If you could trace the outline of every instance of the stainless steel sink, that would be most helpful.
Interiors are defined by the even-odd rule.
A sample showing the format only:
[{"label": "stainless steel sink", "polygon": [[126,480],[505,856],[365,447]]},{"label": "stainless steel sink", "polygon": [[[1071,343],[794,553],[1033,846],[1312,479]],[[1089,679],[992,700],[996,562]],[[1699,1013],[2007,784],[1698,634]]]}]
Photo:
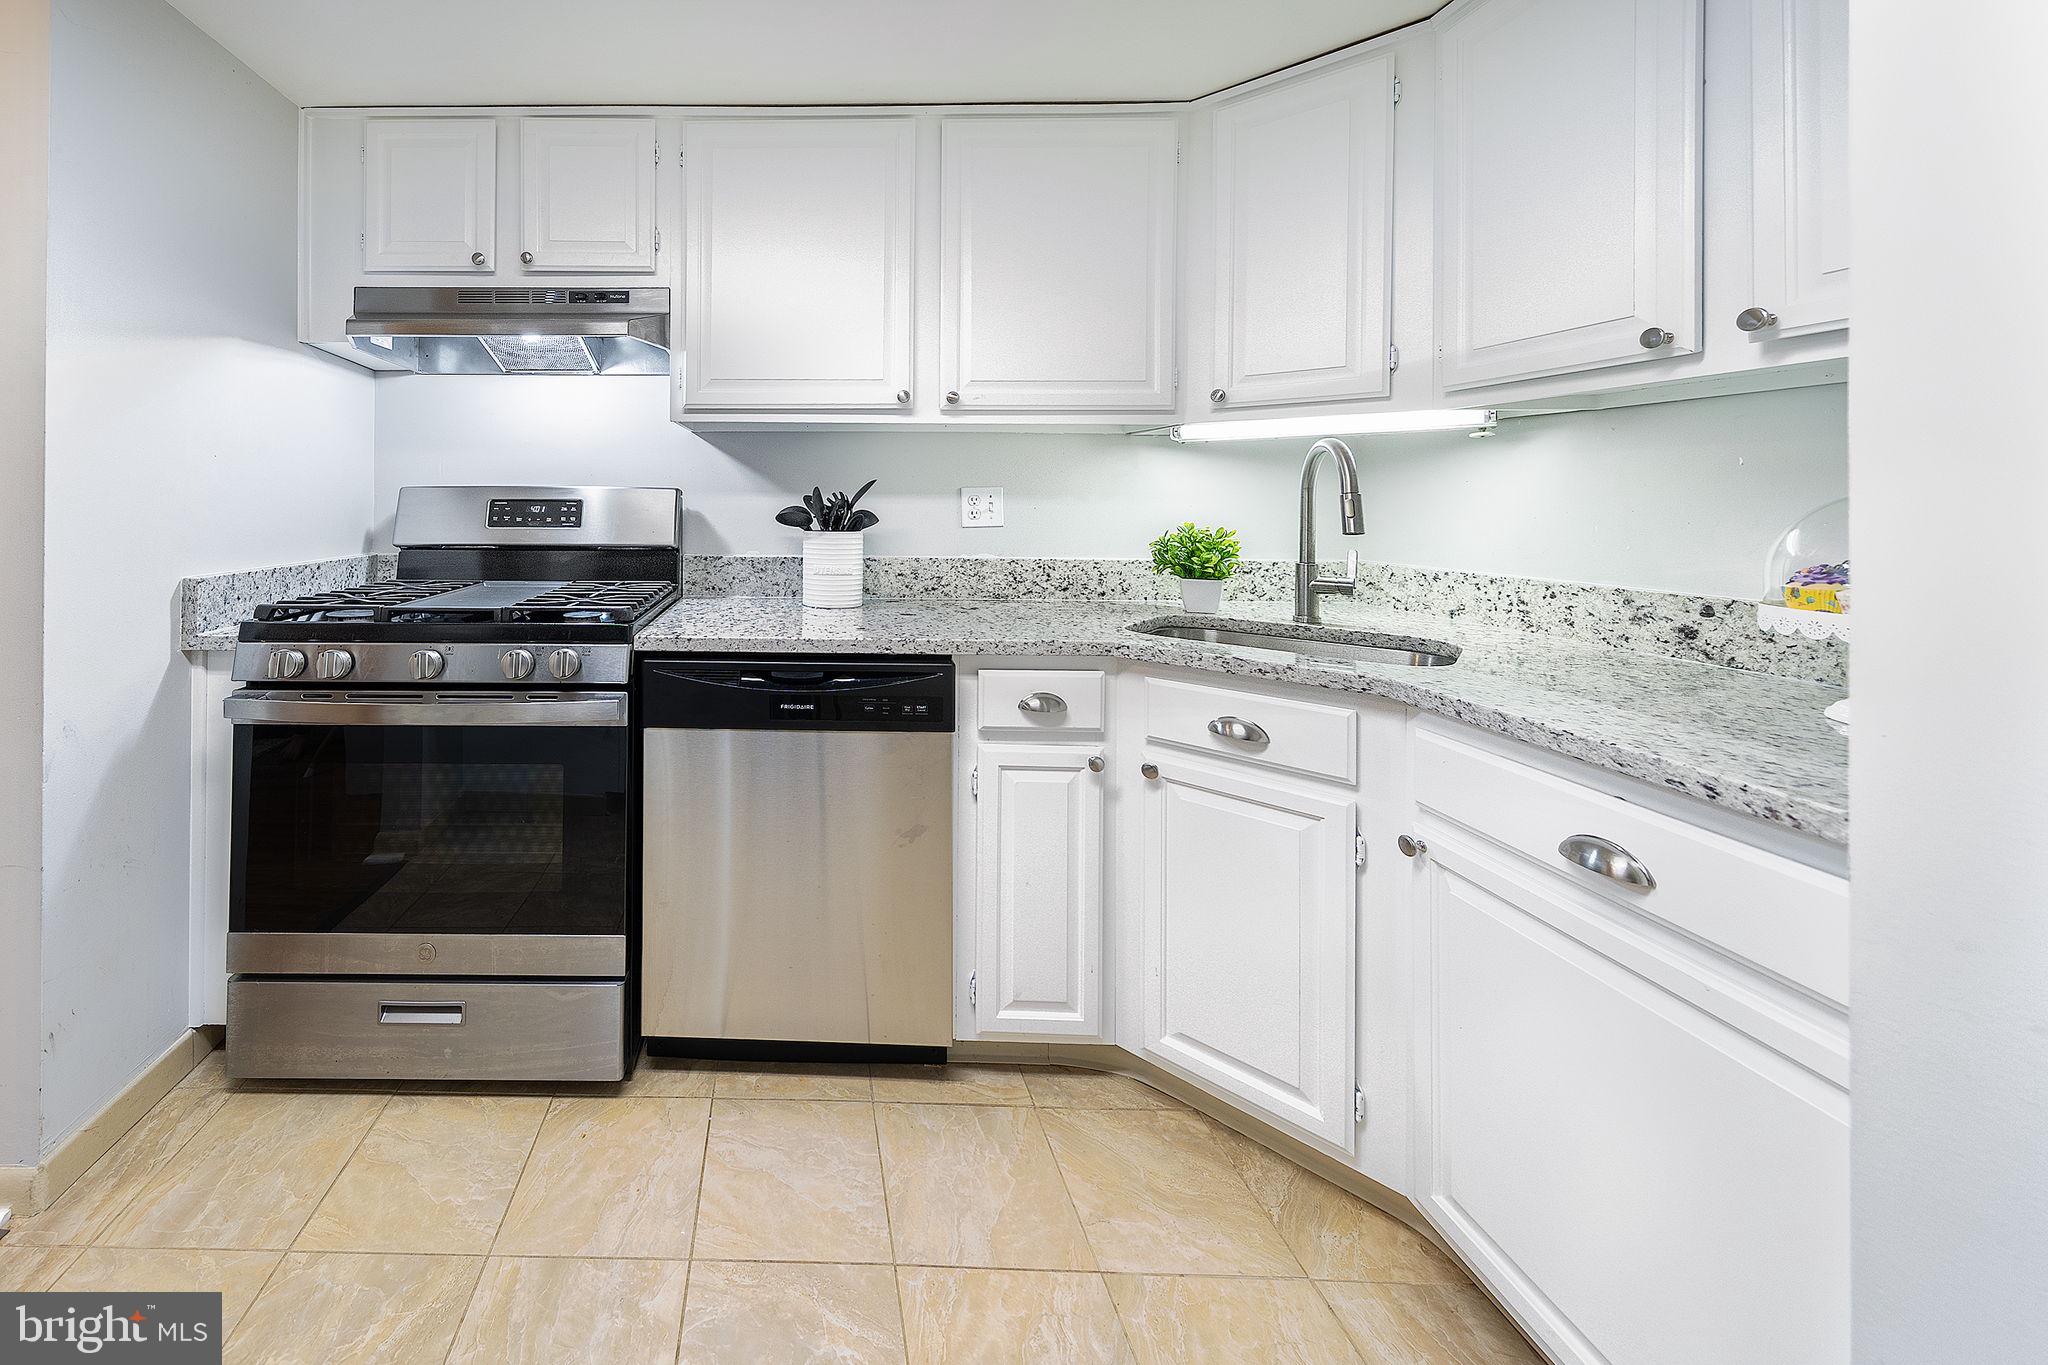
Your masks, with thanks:
[{"label": "stainless steel sink", "polygon": [[1460,652],[1454,644],[1358,632],[1341,632],[1324,628],[1242,623],[1237,625],[1201,626],[1170,621],[1144,622],[1130,628],[1136,633],[1285,655],[1303,656],[1325,662],[1389,664],[1438,668],[1456,663]]}]

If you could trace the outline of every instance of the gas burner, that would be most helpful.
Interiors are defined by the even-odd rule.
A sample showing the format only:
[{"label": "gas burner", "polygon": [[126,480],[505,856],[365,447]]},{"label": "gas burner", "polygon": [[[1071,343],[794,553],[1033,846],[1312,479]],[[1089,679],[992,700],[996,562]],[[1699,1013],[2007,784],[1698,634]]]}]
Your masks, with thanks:
[{"label": "gas burner", "polygon": [[422,581],[388,581],[323,592],[256,606],[254,618],[260,621],[384,621],[392,619],[392,610],[438,595],[477,586],[477,582],[462,580],[426,580]]}]

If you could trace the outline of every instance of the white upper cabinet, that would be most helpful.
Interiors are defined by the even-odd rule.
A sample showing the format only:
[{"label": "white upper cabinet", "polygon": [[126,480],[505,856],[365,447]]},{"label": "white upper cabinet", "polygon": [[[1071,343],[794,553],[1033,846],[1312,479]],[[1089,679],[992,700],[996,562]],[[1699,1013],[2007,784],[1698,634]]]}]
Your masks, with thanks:
[{"label": "white upper cabinet", "polygon": [[1848,84],[1848,0],[1752,0],[1752,122],[1753,134],[1754,310],[1737,322],[1757,340],[1827,331],[1846,326],[1849,310],[1849,196],[1847,140]]},{"label": "white upper cabinet", "polygon": [[1695,352],[1700,348],[1700,183],[1701,0],[1462,0],[1439,17],[1436,278],[1440,384],[1449,390]]},{"label": "white upper cabinet", "polygon": [[1354,1140],[1355,932],[1355,805],[1296,782],[1196,762],[1164,747],[1144,751],[1156,775],[1142,784],[1141,1049],[1147,1056],[1186,1071],[1214,1092],[1287,1129],[1349,1152]]},{"label": "white upper cabinet", "polygon": [[1179,121],[1171,116],[948,118],[942,128],[942,200],[940,364],[944,411],[1015,410],[1117,411],[1170,409],[1173,401],[1173,294],[1176,223],[1175,168]]},{"label": "white upper cabinet", "polygon": [[363,269],[367,272],[438,272],[489,273],[495,269],[496,185],[496,120],[492,118],[372,118],[365,120],[363,148],[364,192]]},{"label": "white upper cabinet", "polygon": [[1386,398],[1390,391],[1389,264],[1394,60],[1384,53],[1322,74],[1260,91],[1218,106],[1213,123],[1215,294],[1214,386],[1205,402],[1216,409],[1309,400]]},{"label": "white upper cabinet", "polygon": [[519,120],[521,221],[520,264],[531,272],[652,273],[656,264],[656,126],[653,118],[530,117]]},{"label": "white upper cabinet", "polygon": [[908,118],[699,120],[686,126],[684,151],[686,250],[683,407],[726,410],[879,409],[910,411],[912,368],[914,123]]},{"label": "white upper cabinet", "polygon": [[1104,1041],[1102,1003],[1104,809],[1101,758],[1091,746],[982,745],[977,772],[975,1021],[978,1036],[1038,1036]]}]

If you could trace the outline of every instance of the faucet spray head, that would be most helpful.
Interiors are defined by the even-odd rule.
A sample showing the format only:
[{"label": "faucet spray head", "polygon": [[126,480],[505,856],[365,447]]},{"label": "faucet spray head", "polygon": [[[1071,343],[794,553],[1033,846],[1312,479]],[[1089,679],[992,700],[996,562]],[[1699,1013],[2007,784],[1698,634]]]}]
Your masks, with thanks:
[{"label": "faucet spray head", "polygon": [[1361,495],[1355,491],[1339,491],[1339,505],[1342,533],[1351,536],[1358,536],[1364,533]]}]

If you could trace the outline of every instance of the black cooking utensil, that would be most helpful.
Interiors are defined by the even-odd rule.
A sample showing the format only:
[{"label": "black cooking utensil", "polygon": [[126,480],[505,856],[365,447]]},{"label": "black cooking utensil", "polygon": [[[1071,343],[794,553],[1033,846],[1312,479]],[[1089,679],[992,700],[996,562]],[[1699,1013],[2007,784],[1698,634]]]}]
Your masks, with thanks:
[{"label": "black cooking utensil", "polygon": [[780,510],[776,515],[776,522],[800,529],[809,530],[813,528],[813,518],[807,507],[792,505]]},{"label": "black cooking utensil", "polygon": [[874,513],[864,508],[851,513],[842,529],[851,532],[863,531],[877,524],[880,518]]}]

